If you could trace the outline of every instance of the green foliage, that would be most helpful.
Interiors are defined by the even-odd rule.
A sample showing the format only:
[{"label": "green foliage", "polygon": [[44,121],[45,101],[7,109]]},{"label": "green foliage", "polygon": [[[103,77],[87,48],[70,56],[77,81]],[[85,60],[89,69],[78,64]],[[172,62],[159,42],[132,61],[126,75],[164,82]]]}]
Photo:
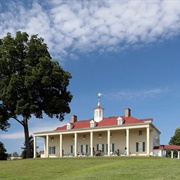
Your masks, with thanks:
[{"label": "green foliage", "polygon": [[7,160],[7,158],[8,154],[6,154],[7,150],[5,148],[3,143],[1,141],[0,143],[0,160]]},{"label": "green foliage", "polygon": [[0,151],[1,153],[5,153],[7,150],[5,148],[3,143],[1,141],[0,143]]},{"label": "green foliage", "polygon": [[19,157],[19,154],[16,152],[15,152],[11,155],[14,157]]},{"label": "green foliage", "polygon": [[[34,152],[34,140],[32,134],[29,138],[30,150],[31,154],[30,152],[30,158],[33,158]],[[23,150],[21,155],[22,159],[26,159],[27,158],[26,149],[26,145],[24,141],[24,147],[22,147]]]},{"label": "green foliage", "polygon": [[33,35],[29,38],[28,34],[24,32],[17,32],[14,39],[9,32],[7,36],[0,40],[0,129],[5,131],[10,127],[9,119],[13,118],[23,126],[25,134],[25,140],[26,144],[27,156],[28,158],[30,155],[30,149],[28,141],[29,136],[28,121],[33,114],[37,118],[43,118],[43,113],[47,114],[50,118],[55,117],[60,119],[58,120],[63,120],[65,114],[70,112],[69,104],[71,101],[72,97],[71,93],[66,89],[69,84],[69,80],[71,77],[70,73],[62,69],[57,61],[52,61],[50,54],[49,54],[47,46],[44,42],[43,38],[39,38],[38,35]]},{"label": "green foliage", "polygon": [[171,137],[171,139],[169,143],[171,145],[180,145],[180,127],[176,129],[173,137]]},{"label": "green foliage", "polygon": [[15,179],[22,180],[26,179],[47,180],[51,179],[54,180],[76,180],[74,179],[82,180],[87,179],[91,180],[95,180],[124,179],[130,180],[159,179],[179,179],[180,170],[179,165],[179,161],[176,159],[156,157],[123,157],[118,156],[114,157],[92,157],[70,158],[57,158],[33,159],[14,161],[4,162],[0,162],[0,167],[1,171],[0,175],[0,179]]},{"label": "green foliage", "polygon": [[62,120],[65,112],[69,114],[70,110],[68,105],[72,98],[71,93],[67,89],[71,75],[60,67],[58,62],[52,61],[49,53],[47,47],[42,38],[38,38],[37,35],[33,35],[28,41],[28,34],[26,33],[17,32],[16,37],[12,38],[10,33],[6,34],[8,35],[0,41],[0,99],[2,102],[0,105],[1,110],[4,110],[1,119],[8,120],[10,117],[17,118],[17,115],[21,115],[24,117],[30,118],[32,113],[38,118],[42,118],[43,111],[51,117],[58,117]]}]

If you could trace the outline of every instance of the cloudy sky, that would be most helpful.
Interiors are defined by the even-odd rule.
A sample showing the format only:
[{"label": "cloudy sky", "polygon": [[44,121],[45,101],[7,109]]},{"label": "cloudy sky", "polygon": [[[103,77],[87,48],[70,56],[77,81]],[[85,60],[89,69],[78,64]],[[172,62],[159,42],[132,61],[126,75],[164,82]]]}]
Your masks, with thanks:
[{"label": "cloudy sky", "polygon": [[[180,0],[151,0],[147,1],[137,0],[132,1],[116,0],[69,1],[51,0],[52,1],[44,0],[21,0],[17,1],[9,0],[0,0],[0,38],[3,38],[9,32],[14,36],[17,31],[25,31],[30,35],[37,34],[44,39],[54,60],[58,60],[63,68],[71,73],[72,77],[69,88],[74,97],[70,105],[71,109],[71,113],[65,117],[64,122],[59,122],[55,119],[50,119],[44,115],[44,120],[38,120],[33,117],[29,122],[30,133],[46,130],[51,130],[68,122],[72,114],[76,114],[79,120],[85,120],[93,117],[93,109],[97,104],[97,95],[100,91],[103,95],[101,98],[101,106],[105,108],[105,117],[124,115],[124,109],[128,107],[131,109],[132,115],[137,118],[153,118],[153,123],[161,132],[161,144],[167,144],[173,135],[176,128],[180,126],[180,50]],[[0,131],[0,139],[4,144],[9,153],[17,152],[20,153],[24,142],[23,129],[20,124],[11,120],[12,127],[5,133]],[[40,147],[42,142],[39,140]]]}]

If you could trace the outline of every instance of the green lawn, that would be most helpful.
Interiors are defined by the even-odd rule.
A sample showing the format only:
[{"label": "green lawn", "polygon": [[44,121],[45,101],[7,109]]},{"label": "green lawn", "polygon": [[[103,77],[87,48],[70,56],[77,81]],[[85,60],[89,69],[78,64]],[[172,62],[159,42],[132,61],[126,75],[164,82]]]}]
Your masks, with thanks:
[{"label": "green lawn", "polygon": [[151,157],[81,157],[77,158],[66,158],[44,159],[30,159],[24,160],[4,161],[0,161],[0,179],[2,180],[6,179],[11,180],[23,180],[27,179],[38,180],[62,180],[66,179],[73,180],[80,180],[84,179],[89,180],[101,179],[105,180],[122,179],[134,180],[159,179],[161,180],[166,179],[168,180],[173,179],[180,179],[180,160],[176,159],[165,158]]}]

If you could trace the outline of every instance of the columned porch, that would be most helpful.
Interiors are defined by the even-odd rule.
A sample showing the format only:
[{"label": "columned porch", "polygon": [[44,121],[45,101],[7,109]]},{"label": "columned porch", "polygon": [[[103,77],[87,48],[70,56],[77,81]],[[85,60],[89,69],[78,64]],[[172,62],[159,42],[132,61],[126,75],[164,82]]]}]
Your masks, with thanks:
[{"label": "columned porch", "polygon": [[[34,135],[34,150],[37,145],[37,137],[41,137],[44,138],[44,156],[41,156],[46,158],[50,157],[54,157],[75,156],[73,157],[82,156],[92,156],[96,155],[96,151],[99,150],[101,151],[101,155],[111,156],[112,155],[124,155],[128,156],[133,155],[142,155],[149,156],[150,152],[153,147],[151,147],[152,141],[152,137],[150,128],[151,127],[147,126],[143,128],[134,128],[130,127],[118,129],[119,128],[110,128],[105,130],[103,129],[99,130],[93,129],[89,131],[64,132],[52,133],[46,134],[41,136],[37,135]],[[34,159],[36,156],[36,151],[34,151]]]}]

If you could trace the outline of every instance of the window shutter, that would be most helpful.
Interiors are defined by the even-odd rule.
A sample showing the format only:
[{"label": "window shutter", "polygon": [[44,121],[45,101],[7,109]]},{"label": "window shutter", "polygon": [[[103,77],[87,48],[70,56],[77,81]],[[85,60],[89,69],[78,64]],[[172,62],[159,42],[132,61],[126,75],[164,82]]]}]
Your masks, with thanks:
[{"label": "window shutter", "polygon": [[108,144],[106,144],[106,153],[108,153]]},{"label": "window shutter", "polygon": [[52,154],[53,154],[57,153],[55,151],[55,147],[56,146],[52,147],[53,151]]},{"label": "window shutter", "polygon": [[143,152],[145,152],[145,142],[143,142]]},{"label": "window shutter", "polygon": [[136,142],[136,152],[140,151],[139,150],[139,144],[140,143]]},{"label": "window shutter", "polygon": [[104,152],[104,144],[102,144],[102,152]]},{"label": "window shutter", "polygon": [[81,145],[81,154],[83,151],[83,145]]},{"label": "window shutter", "polygon": [[73,145],[71,145],[71,153],[73,153]]},{"label": "window shutter", "polygon": [[88,153],[88,145],[86,145],[86,153]]},{"label": "window shutter", "polygon": [[97,144],[97,150],[99,150],[99,144]]},{"label": "window shutter", "polygon": [[114,143],[112,143],[112,152],[114,152]]},{"label": "window shutter", "polygon": [[51,154],[51,145],[49,148],[49,154]]}]

